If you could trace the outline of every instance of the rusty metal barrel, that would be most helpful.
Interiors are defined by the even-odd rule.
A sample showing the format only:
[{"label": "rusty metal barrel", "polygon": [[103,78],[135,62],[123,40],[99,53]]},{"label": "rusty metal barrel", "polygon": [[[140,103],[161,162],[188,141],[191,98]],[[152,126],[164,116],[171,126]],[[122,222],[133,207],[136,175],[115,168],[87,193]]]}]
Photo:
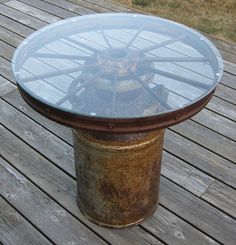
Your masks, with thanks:
[{"label": "rusty metal barrel", "polygon": [[164,130],[158,130],[147,133],[129,134],[111,134],[81,130],[73,130],[75,162],[78,188],[78,205],[83,214],[91,221],[102,226],[113,228],[122,228],[137,224],[153,214],[157,208],[159,199],[159,189],[161,162],[164,133]]}]

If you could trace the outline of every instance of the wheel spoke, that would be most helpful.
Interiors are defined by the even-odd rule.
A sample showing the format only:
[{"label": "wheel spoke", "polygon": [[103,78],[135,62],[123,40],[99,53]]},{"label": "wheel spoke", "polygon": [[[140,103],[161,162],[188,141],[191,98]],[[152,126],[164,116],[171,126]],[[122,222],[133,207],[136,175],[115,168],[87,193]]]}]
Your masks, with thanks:
[{"label": "wheel spoke", "polygon": [[48,58],[65,59],[82,60],[87,60],[92,58],[89,56],[83,56],[75,55],[63,54],[41,53],[35,53],[33,56],[33,57],[38,58]]},{"label": "wheel spoke", "polygon": [[151,46],[138,50],[137,49],[137,53],[142,53],[151,51],[155,49],[160,48],[173,43],[183,39],[184,37],[185,39],[185,35],[181,35],[177,37],[169,40],[164,41],[160,43],[155,44]]},{"label": "wheel spoke", "polygon": [[75,67],[63,70],[53,71],[48,73],[32,76],[21,79],[22,82],[27,82],[34,81],[40,79],[45,79],[56,76],[61,75],[66,75],[75,72],[81,71],[88,68],[95,68],[99,66],[97,65],[82,65],[78,67]]},{"label": "wheel spoke", "polygon": [[126,46],[126,48],[129,48],[139,35],[143,30],[144,26],[143,24],[136,33],[129,42]]},{"label": "wheel spoke", "polygon": [[76,90],[77,85],[82,81],[82,76],[81,78],[82,75],[81,74],[73,80],[70,85],[68,89],[68,92],[72,92],[75,88]]},{"label": "wheel spoke", "polygon": [[138,75],[137,75],[132,71],[130,69],[130,72],[133,76],[143,87],[147,91],[161,104],[164,108],[169,110],[172,109],[169,105],[158,96],[153,89],[148,86],[144,81],[140,79]]},{"label": "wheel spoke", "polygon": [[91,84],[95,79],[103,74],[104,73],[100,71],[98,72],[91,78],[83,82],[82,84],[72,91],[68,92],[70,93],[68,94],[61,99],[56,103],[56,105],[60,105],[66,101],[72,96],[73,96],[79,91],[84,88],[85,88]]},{"label": "wheel spoke", "polygon": [[147,57],[143,59],[143,61],[158,62],[205,62],[209,61],[209,58],[207,57]]},{"label": "wheel spoke", "polygon": [[72,39],[74,38],[67,37],[65,38],[64,39],[66,40],[77,45],[86,49],[92,52],[97,53],[100,51],[84,43],[77,40]]},{"label": "wheel spoke", "polygon": [[149,71],[159,75],[167,77],[172,79],[177,80],[179,81],[193,86],[196,87],[204,89],[208,89],[212,86],[190,79],[177,75],[161,70],[160,70],[153,68],[148,67],[144,67],[145,71]]},{"label": "wheel spoke", "polygon": [[103,26],[99,26],[100,30],[101,33],[105,41],[109,48],[113,48],[112,47],[110,43],[107,38],[107,36],[106,36],[102,27]]}]

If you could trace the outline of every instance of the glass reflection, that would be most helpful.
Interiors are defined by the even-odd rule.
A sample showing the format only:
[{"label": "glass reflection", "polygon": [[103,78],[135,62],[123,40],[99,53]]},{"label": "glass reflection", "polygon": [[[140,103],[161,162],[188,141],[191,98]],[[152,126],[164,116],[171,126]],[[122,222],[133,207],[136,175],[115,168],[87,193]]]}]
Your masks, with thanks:
[{"label": "glass reflection", "polygon": [[198,33],[189,28],[160,18],[140,15],[122,14],[99,14],[65,20],[42,29],[29,37],[16,51],[13,61],[13,68],[18,84],[26,91],[39,100],[59,109],[82,115],[110,118],[120,118],[143,117],[157,115],[181,108],[197,101],[214,89],[222,75],[222,59],[212,43]]}]

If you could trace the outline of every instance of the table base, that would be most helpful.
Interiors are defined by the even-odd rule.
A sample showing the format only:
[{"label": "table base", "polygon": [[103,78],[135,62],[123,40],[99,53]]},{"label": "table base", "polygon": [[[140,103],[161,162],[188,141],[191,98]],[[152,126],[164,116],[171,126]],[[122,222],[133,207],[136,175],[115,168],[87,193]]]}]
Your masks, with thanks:
[{"label": "table base", "polygon": [[157,130],[149,133],[129,134],[107,134],[82,130],[73,130],[75,162],[77,179],[78,205],[83,214],[91,221],[102,226],[113,228],[123,228],[135,225],[140,223],[154,213],[158,205],[159,197],[159,189],[162,149],[163,145],[164,130]]}]

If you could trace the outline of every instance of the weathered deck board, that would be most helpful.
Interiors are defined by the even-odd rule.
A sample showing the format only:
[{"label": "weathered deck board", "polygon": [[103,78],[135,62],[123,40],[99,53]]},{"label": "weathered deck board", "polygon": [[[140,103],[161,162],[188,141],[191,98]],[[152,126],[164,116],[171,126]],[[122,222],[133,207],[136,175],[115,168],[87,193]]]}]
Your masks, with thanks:
[{"label": "weathered deck board", "polygon": [[[0,241],[4,244],[13,244],[11,245],[22,243],[20,244],[30,245],[34,244],[43,245],[48,245],[53,244],[48,240],[37,230],[18,212],[11,206],[1,197],[0,198],[0,221],[1,219],[0,226]],[[4,161],[1,157],[0,162]]]},{"label": "weathered deck board", "polygon": [[228,87],[221,84],[219,84],[216,90],[215,94],[216,96],[225,100],[235,105],[236,105],[236,90],[234,90]]},{"label": "weathered deck board", "polygon": [[160,197],[161,203],[171,210],[177,213],[186,220],[200,229],[213,237],[218,241],[224,244],[234,244],[236,240],[236,220],[232,218],[224,213],[213,207],[209,204],[192,195],[192,194],[184,190],[170,181],[164,178],[161,179],[160,193]]},{"label": "weathered deck board", "polygon": [[179,217],[170,212],[162,206],[159,206],[157,211],[154,216],[142,225],[143,226],[154,234],[155,234],[167,243],[175,245],[204,244],[219,244],[219,243],[202,233],[196,229],[195,229],[189,224],[180,219]]},{"label": "weathered deck board", "polygon": [[229,187],[222,183],[218,181],[214,181],[208,188],[201,196],[204,200],[206,200],[216,206],[221,208],[223,210],[231,215],[235,218],[236,218],[236,190]]},{"label": "weathered deck board", "polygon": [[11,63],[9,61],[2,57],[0,57],[1,69],[0,67],[1,71],[1,75],[13,83],[15,83],[15,81],[13,73],[11,67]]},{"label": "weathered deck board", "polygon": [[233,63],[229,61],[225,60],[224,59],[224,64],[225,70],[233,75],[236,75],[236,63]]},{"label": "weathered deck board", "polygon": [[229,139],[209,129],[190,120],[188,120],[184,122],[175,126],[171,127],[174,131],[179,133],[189,139],[199,144],[212,151],[233,162],[235,162],[236,156],[236,142]]},{"label": "weathered deck board", "polygon": [[71,0],[67,1],[70,2],[80,5],[78,6],[82,6],[89,9],[92,9],[99,13],[104,13],[113,12],[113,10],[108,10],[106,7],[106,5],[101,6],[96,4],[97,3],[93,3],[87,2],[83,0]]},{"label": "weathered deck board", "polygon": [[201,171],[190,165],[181,160],[167,152],[164,151],[163,153],[161,174],[167,178],[170,179],[182,187],[188,190],[192,193],[198,196],[201,196],[209,187],[214,180],[215,179],[211,177]]},{"label": "weathered deck board", "polygon": [[[60,245],[66,239],[71,245],[75,241],[80,244],[104,243],[106,241],[111,244],[219,244],[235,244],[236,240],[235,202],[236,198],[236,133],[236,45],[224,42],[213,37],[212,40],[220,50],[224,59],[225,73],[215,95],[204,110],[191,119],[166,131],[163,158],[161,185],[161,205],[153,217],[141,225],[127,230],[109,230],[97,226],[86,220],[79,210],[76,203],[76,183],[74,169],[71,130],[47,119],[37,113],[24,102],[16,89],[14,77],[11,70],[11,59],[15,49],[23,39],[39,28],[64,18],[97,12],[134,12],[135,10],[103,0],[7,0],[0,0],[0,95],[3,99],[0,103],[0,121],[5,127],[0,126],[0,153],[7,161],[2,160],[0,175],[7,179],[0,191],[5,199],[0,198],[0,202],[10,213],[4,213],[4,218],[9,222],[0,227],[4,232],[4,244],[12,244],[18,238],[26,245],[28,241],[44,241],[43,245],[51,242],[45,237]],[[43,215],[50,214],[41,221],[36,215],[33,204],[40,206],[38,212]],[[19,218],[17,226],[11,218],[12,213]],[[14,196],[8,196],[10,191],[14,191]],[[66,214],[66,219],[61,218],[60,214]],[[69,236],[76,240],[69,242]],[[68,221],[75,225],[72,229]],[[57,238],[55,231],[61,234]],[[8,227],[12,229],[6,234]],[[20,190],[16,194],[16,187]],[[83,241],[83,237],[90,239]],[[23,236],[24,232],[29,236]],[[60,222],[55,221],[59,218]]]},{"label": "weathered deck board", "polygon": [[5,5],[0,5],[0,14],[10,18],[30,27],[40,29],[38,28],[43,28],[41,27],[45,26],[45,22],[43,22],[37,19],[25,14],[15,10]]},{"label": "weathered deck board", "polygon": [[[92,4],[95,4],[102,7],[106,6],[107,9],[112,11],[121,12],[134,12],[134,10],[123,6],[119,4],[115,4],[109,1],[103,0],[85,0],[85,2],[88,2]],[[135,11],[138,12],[138,10]]]},{"label": "weathered deck board", "polygon": [[236,63],[236,54],[232,53],[233,52],[228,52],[224,50],[221,50],[221,55],[223,56],[224,60],[230,61],[231,62]]},{"label": "weathered deck board", "polygon": [[6,43],[0,40],[0,45],[1,53],[2,57],[7,58],[5,59],[11,60],[14,52],[14,48]]},{"label": "weathered deck board", "polygon": [[[223,75],[222,82],[224,84],[234,89],[236,89],[236,76],[232,75],[232,74],[225,71]],[[225,68],[227,69],[227,64]]]},{"label": "weathered deck board", "polygon": [[0,75],[0,96],[2,96],[9,93],[17,88],[16,87],[15,85],[14,85],[6,79]]},{"label": "weathered deck board", "polygon": [[41,191],[27,179],[10,165],[5,162],[0,162],[0,176],[2,181],[1,183],[0,194],[20,212],[37,227],[49,238],[56,243],[64,243],[91,244],[97,245],[98,244],[104,244],[106,243],[79,222],[69,213]]},{"label": "weathered deck board", "polygon": [[57,6],[67,10],[69,10],[79,15],[93,14],[97,12],[93,10],[88,8],[84,8],[83,6],[78,6],[78,5],[71,2],[70,2],[63,0],[44,0],[44,1]]},{"label": "weathered deck board", "polygon": [[236,121],[236,106],[223,100],[216,97],[213,97],[211,101],[208,103],[207,108],[211,109],[212,111],[216,112],[225,117],[231,120]]},{"label": "weathered deck board", "polygon": [[199,169],[200,169],[209,175],[222,181],[235,188],[236,188],[235,176],[236,172],[236,165],[233,163],[212,152],[190,140],[185,138],[182,136],[170,130],[166,130],[165,136],[164,149],[165,149],[175,155],[192,165]]},{"label": "weathered deck board", "polygon": [[34,31],[30,28],[21,24],[20,23],[13,20],[5,16],[1,15],[0,16],[0,25],[10,30],[14,29],[12,30],[15,30],[11,32],[16,33],[20,35],[23,35],[27,36],[33,32]]},{"label": "weathered deck board", "polygon": [[[236,123],[216,113],[209,110],[203,109],[203,110],[192,118],[195,121],[204,126],[216,131],[217,132],[235,141],[236,141]],[[224,125],[224,127],[221,126]],[[235,108],[236,110],[236,105]]]},{"label": "weathered deck board", "polygon": [[62,139],[66,141],[73,146],[72,133],[71,129],[62,125],[56,123],[52,123],[52,121],[46,118],[40,114],[35,112],[29,105],[25,103],[25,102],[20,95],[18,91],[19,90],[15,90],[10,93],[4,96],[4,100],[5,100],[32,119],[55,134]]},{"label": "weathered deck board", "polygon": [[53,13],[55,16],[63,18],[67,18],[75,16],[77,16],[77,14],[66,10],[56,6],[40,0],[29,0],[31,1],[25,0],[20,0],[20,2],[24,2],[24,3],[36,8],[37,8],[44,11],[48,13]]},{"label": "weathered deck board", "polygon": [[22,37],[10,31],[5,28],[0,26],[0,39],[5,42],[15,47],[18,46],[23,39]]},{"label": "weathered deck board", "polygon": [[61,18],[57,17],[52,14],[47,13],[41,10],[34,7],[30,6],[29,5],[22,2],[17,1],[15,0],[11,0],[13,1],[9,1],[6,3],[4,4],[19,11],[26,14],[34,17],[48,23],[52,23],[61,20]]},{"label": "weathered deck board", "polygon": [[0,100],[0,114],[2,115],[0,119],[0,123],[7,126],[7,128],[12,131],[26,142],[36,149],[42,153],[49,159],[67,172],[67,173],[75,175],[74,170],[74,166],[71,164],[74,160],[72,147],[68,145],[64,142],[55,136],[48,133],[48,131],[35,122],[30,119],[26,116],[18,111],[2,100]]},{"label": "weathered deck board", "polygon": [[223,41],[217,38],[210,36],[209,37],[219,49],[226,51],[230,53],[232,53],[236,54],[236,47],[235,43],[231,42],[229,42]]}]

